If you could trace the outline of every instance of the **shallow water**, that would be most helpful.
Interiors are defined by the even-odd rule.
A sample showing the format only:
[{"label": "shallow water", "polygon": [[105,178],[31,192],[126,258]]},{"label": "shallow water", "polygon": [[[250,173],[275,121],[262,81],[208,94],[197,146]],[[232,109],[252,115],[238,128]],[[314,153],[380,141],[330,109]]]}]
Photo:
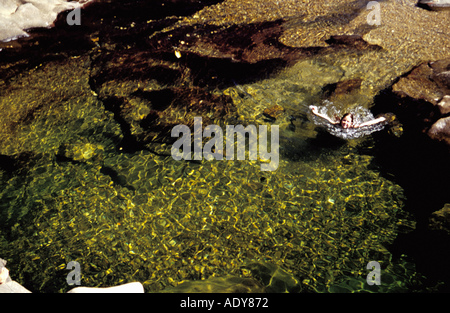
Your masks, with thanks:
[{"label": "shallow water", "polygon": [[[1,257],[7,260],[15,279],[32,291],[56,292],[68,290],[66,265],[71,261],[80,262],[83,286],[109,286],[139,280],[147,291],[206,290],[237,290],[242,280],[247,278],[258,282],[254,287],[276,292],[347,292],[351,291],[388,292],[421,290],[424,277],[418,272],[407,255],[396,256],[388,249],[398,236],[414,230],[415,222],[404,205],[408,200],[396,177],[388,176],[382,163],[374,155],[380,144],[376,133],[345,142],[323,132],[308,117],[308,106],[323,103],[323,87],[364,73],[361,90],[337,96],[332,103],[338,113],[347,110],[366,114],[373,103],[373,81],[384,80],[365,70],[368,65],[356,66],[360,60],[387,55],[381,51],[354,52],[345,50],[302,58],[274,72],[267,72],[250,81],[227,72],[228,83],[203,86],[214,96],[230,98],[236,112],[210,121],[220,125],[233,124],[280,125],[280,162],[276,171],[261,171],[261,159],[253,160],[175,161],[170,154],[170,144],[158,139],[128,150],[128,139],[146,134],[142,123],[155,107],[155,98],[150,101],[136,92],[156,92],[195,83],[184,78],[164,83],[157,79],[138,79],[118,83],[112,74],[105,78],[105,84],[93,89],[97,52],[60,61],[53,61],[17,75],[9,81],[1,96],[1,107],[7,112],[2,121],[4,136],[0,149],[0,153],[16,165],[15,172],[3,166],[0,172],[0,245]],[[168,109],[162,119],[189,123],[195,115],[160,98],[157,105]],[[125,98],[130,109],[123,119],[131,126],[128,134],[104,95]],[[382,286],[369,286],[366,281],[369,261],[378,261],[383,269]],[[262,111],[274,105],[282,106],[285,111],[275,120],[268,120]],[[198,82],[209,82],[201,74],[202,68],[193,67],[200,72]],[[28,116],[16,120],[21,111],[31,111]],[[381,129],[393,142],[396,137]],[[44,109],[34,107],[36,103],[45,103]],[[379,73],[385,72],[385,64],[381,62]],[[138,69],[123,67],[131,73]],[[172,63],[171,70],[180,70]],[[190,284],[175,288],[186,281]]]},{"label": "shallow water", "polygon": [[[16,223],[12,228],[13,244],[7,245],[20,253],[22,259],[15,267],[31,267],[31,273],[45,273],[45,280],[40,274],[32,278],[45,290],[55,287],[61,272],[55,271],[70,260],[78,260],[82,265],[83,280],[86,285],[103,285],[120,283],[131,279],[141,281],[151,290],[159,290],[186,279],[201,279],[229,274],[241,276],[241,267],[254,262],[276,264],[303,283],[303,287],[317,288],[327,286],[344,277],[359,277],[365,273],[365,265],[375,258],[385,267],[389,266],[390,257],[384,245],[394,239],[399,224],[410,224],[402,212],[403,200],[402,189],[368,168],[373,158],[355,153],[355,149],[345,145],[337,151],[323,151],[311,160],[300,162],[282,161],[276,172],[261,172],[257,162],[241,161],[205,161],[199,164],[174,161],[169,157],[162,158],[144,151],[131,155],[121,154],[105,159],[102,165],[117,172],[117,183],[103,173],[99,166],[86,164],[56,163],[42,160],[25,177],[13,177],[5,186],[2,198],[25,194],[30,196],[10,199],[8,212]],[[19,208],[28,213],[22,218],[15,217]]]}]

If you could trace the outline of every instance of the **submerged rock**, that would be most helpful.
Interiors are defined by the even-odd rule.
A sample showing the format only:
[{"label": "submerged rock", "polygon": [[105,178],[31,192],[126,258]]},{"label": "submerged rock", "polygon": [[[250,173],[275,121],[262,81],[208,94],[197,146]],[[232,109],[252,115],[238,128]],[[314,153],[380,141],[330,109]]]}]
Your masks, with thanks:
[{"label": "submerged rock", "polygon": [[[38,154],[63,155],[80,160],[87,160],[103,151],[111,151],[121,139],[122,135],[118,124],[114,122],[112,113],[106,112],[103,106],[89,88],[89,58],[86,56],[67,60],[50,62],[37,68],[30,73],[15,76],[13,82],[6,85],[3,89],[0,98],[0,107],[3,113],[0,119],[0,123],[5,126],[0,129],[0,154],[12,156],[27,152]],[[109,134],[109,143],[105,145],[103,137],[105,133]],[[29,86],[39,86],[39,92],[35,93],[36,89]],[[88,143],[93,144],[96,148],[92,150]],[[73,74],[78,73],[75,79]]]},{"label": "submerged rock", "polygon": [[337,82],[336,83],[328,84],[322,88],[322,98],[329,101],[334,102],[351,102],[347,99],[350,99],[356,94],[360,92],[362,82],[362,78],[355,78],[351,79],[348,79]]},{"label": "submerged rock", "polygon": [[273,105],[273,106],[266,108],[263,112],[264,116],[265,116],[273,120],[275,120],[285,111],[284,108],[278,105]]}]

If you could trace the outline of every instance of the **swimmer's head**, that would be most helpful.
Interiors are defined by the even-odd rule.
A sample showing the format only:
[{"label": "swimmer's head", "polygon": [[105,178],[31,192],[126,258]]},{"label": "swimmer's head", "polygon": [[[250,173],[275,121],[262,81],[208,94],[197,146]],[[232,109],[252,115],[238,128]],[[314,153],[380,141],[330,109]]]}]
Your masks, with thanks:
[{"label": "swimmer's head", "polygon": [[340,123],[341,127],[345,129],[350,128],[353,126],[353,115],[351,113],[347,113],[341,118]]}]

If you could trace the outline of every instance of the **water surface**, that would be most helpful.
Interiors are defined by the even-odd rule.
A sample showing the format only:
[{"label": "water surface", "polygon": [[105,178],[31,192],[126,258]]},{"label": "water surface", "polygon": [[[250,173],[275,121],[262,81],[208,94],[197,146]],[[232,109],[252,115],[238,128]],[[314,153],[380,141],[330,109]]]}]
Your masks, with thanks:
[{"label": "water surface", "polygon": [[[308,106],[331,103],[339,113],[350,109],[366,113],[374,104],[374,92],[398,73],[389,68],[389,79],[385,78],[388,53],[377,48],[357,50],[353,47],[334,50],[307,50],[289,50],[292,57],[264,70],[264,61],[242,63],[251,71],[244,77],[236,60],[216,58],[176,46],[172,53],[139,51],[142,37],[100,37],[92,37],[99,45],[83,53],[45,62],[36,67],[4,78],[0,102],[7,110],[2,121],[4,136],[0,149],[5,161],[15,165],[14,171],[5,166],[1,170],[1,216],[0,241],[2,257],[8,260],[15,279],[32,291],[68,291],[66,264],[72,261],[80,262],[83,286],[109,286],[139,280],[147,291],[166,291],[188,280],[226,286],[236,283],[229,276],[253,279],[270,291],[315,292],[371,291],[378,292],[421,290],[423,278],[407,255],[395,255],[388,249],[399,235],[414,230],[415,222],[404,205],[408,200],[397,178],[386,174],[387,170],[376,154],[383,138],[394,144],[400,138],[386,130],[353,140],[344,141],[329,134],[315,125],[308,115]],[[260,160],[175,161],[170,154],[170,131],[172,124],[193,124],[193,116],[203,115],[206,124],[280,125],[280,162],[277,171],[261,172]],[[361,87],[324,102],[326,86],[354,78],[362,79]],[[382,286],[369,286],[366,281],[369,261],[378,261],[383,269]],[[162,46],[172,46],[170,31],[153,26],[155,32],[145,38],[157,38]],[[262,112],[275,105],[283,106],[284,112],[275,119],[268,118]],[[277,24],[266,24],[269,34],[276,34]],[[368,64],[360,61],[379,59],[371,64],[373,71],[367,71]],[[296,27],[298,18],[285,27]],[[151,22],[138,21],[137,28]],[[208,103],[203,107],[194,107],[198,103]]]}]

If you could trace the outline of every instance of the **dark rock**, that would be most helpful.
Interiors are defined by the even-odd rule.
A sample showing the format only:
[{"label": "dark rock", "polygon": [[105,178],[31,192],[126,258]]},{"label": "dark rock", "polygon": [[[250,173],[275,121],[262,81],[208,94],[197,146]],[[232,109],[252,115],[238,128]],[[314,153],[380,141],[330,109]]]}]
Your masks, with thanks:
[{"label": "dark rock", "polygon": [[[189,126],[193,126],[193,118],[196,116],[202,116],[204,125],[213,124],[215,120],[223,118],[233,111],[232,99],[223,95],[214,95],[200,88],[173,88],[166,90],[152,92],[152,96],[148,95],[150,99],[159,97],[161,93],[165,93],[169,104],[167,107],[161,110],[154,110],[145,118],[139,123],[144,131],[141,137],[145,142],[156,136],[155,130],[162,129],[170,130],[166,133],[161,133],[160,136],[167,136],[175,125],[183,123]],[[176,117],[181,115],[181,119]]]},{"label": "dark rock", "polygon": [[362,79],[348,79],[350,80],[343,81],[336,84],[336,87],[334,91],[335,94],[346,94],[352,92],[352,91],[360,88],[361,87]]},{"label": "dark rock", "polygon": [[448,94],[450,94],[450,59],[443,59],[445,60],[441,60],[434,62],[430,62],[429,65],[432,68],[433,72],[430,78],[431,80],[435,82],[438,87]]},{"label": "dark rock", "polygon": [[392,92],[397,98],[397,103],[403,111],[408,110],[409,117],[415,120],[411,122],[422,131],[428,134],[432,139],[450,144],[450,119],[446,116],[450,111],[450,59],[446,59],[433,62],[425,62],[414,68],[408,73],[402,76],[392,87]]},{"label": "dark rock", "polygon": [[108,88],[102,88],[113,80],[115,83],[126,82],[132,80],[138,80],[143,81],[150,80],[154,80],[163,85],[170,85],[181,79],[183,74],[182,69],[177,65],[170,62],[163,62],[159,60],[155,60],[150,52],[139,49],[128,49],[115,51],[105,52],[94,57],[94,61],[91,76],[91,84],[95,89],[99,91],[100,96],[107,96],[110,92],[114,92],[114,89]]},{"label": "dark rock", "polygon": [[398,82],[393,85],[393,92],[397,94],[401,97],[408,97],[417,100],[424,100],[434,105],[444,96],[443,92],[438,84],[431,79],[432,75],[436,75],[432,67],[427,63],[422,63],[405,75],[400,78]]},{"label": "dark rock", "polygon": [[449,145],[450,145],[450,116],[448,117],[442,118],[435,122],[428,131],[428,134],[432,139],[445,142]]},{"label": "dark rock", "polygon": [[[279,42],[278,39],[282,34],[283,30],[283,21],[280,20],[272,22],[266,22],[234,25],[227,27],[206,24],[198,25],[191,25],[176,28],[168,33],[161,33],[151,38],[149,43],[159,50],[173,53],[178,50],[182,55],[186,53],[195,54],[204,57],[227,59],[231,59],[235,62],[244,62],[252,64],[265,60],[276,59],[282,59],[287,61],[294,60],[307,53],[308,49],[294,48],[286,46]],[[168,36],[172,38],[172,42],[163,39]]]}]

